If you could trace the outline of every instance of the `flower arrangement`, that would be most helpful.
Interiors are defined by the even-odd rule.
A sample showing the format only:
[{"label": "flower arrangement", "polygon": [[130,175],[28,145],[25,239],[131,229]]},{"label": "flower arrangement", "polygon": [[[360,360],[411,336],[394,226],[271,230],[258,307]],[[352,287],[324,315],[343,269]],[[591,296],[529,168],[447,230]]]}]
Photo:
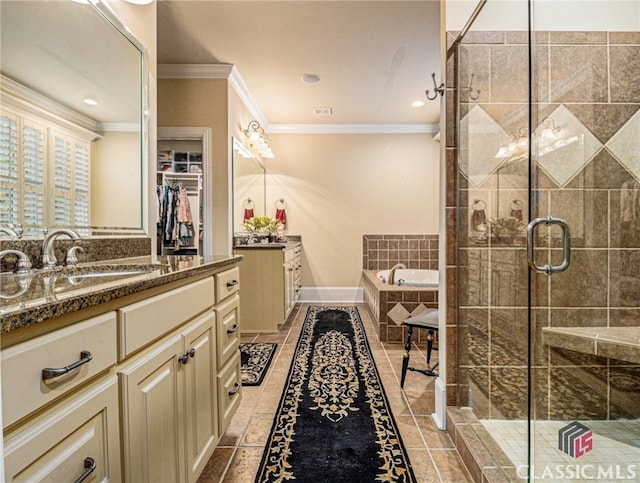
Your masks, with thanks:
[{"label": "flower arrangement", "polygon": [[283,225],[277,220],[268,216],[255,216],[244,222],[243,227],[248,231],[254,233],[263,233],[267,235],[273,235],[279,230],[283,228]]},{"label": "flower arrangement", "polygon": [[521,221],[513,217],[508,217],[506,218],[491,219],[489,223],[490,231],[492,235],[498,238],[503,238],[512,239],[522,234],[525,227],[525,224]]}]

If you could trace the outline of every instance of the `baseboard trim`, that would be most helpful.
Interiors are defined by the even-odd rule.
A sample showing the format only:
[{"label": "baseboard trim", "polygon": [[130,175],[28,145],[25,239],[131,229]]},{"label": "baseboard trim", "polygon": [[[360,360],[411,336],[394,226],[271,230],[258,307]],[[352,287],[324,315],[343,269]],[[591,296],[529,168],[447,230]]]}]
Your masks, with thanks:
[{"label": "baseboard trim", "polygon": [[362,303],[364,302],[364,293],[362,287],[302,287],[299,302],[312,303],[335,303],[339,302]]}]

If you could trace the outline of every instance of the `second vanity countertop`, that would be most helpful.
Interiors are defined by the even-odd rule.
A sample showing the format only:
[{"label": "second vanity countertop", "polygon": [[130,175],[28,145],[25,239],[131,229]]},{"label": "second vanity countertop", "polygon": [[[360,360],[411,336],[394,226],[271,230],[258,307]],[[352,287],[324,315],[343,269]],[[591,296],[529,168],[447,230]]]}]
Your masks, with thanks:
[{"label": "second vanity countertop", "polygon": [[[210,257],[188,256],[161,256],[153,258],[149,256],[79,265],[73,272],[76,276],[54,271],[49,273],[40,271],[24,276],[3,273],[0,282],[0,334],[41,322],[49,319],[94,306],[172,282],[216,270],[240,261],[243,256],[214,256]],[[114,274],[104,272],[99,275],[89,276],[83,272],[101,269],[113,270]],[[138,272],[135,268],[145,268]]]},{"label": "second vanity countertop", "polygon": [[244,244],[238,244],[234,245],[234,249],[282,249],[282,250],[296,247],[301,246],[301,242],[297,241],[289,241],[285,242],[260,243]]}]

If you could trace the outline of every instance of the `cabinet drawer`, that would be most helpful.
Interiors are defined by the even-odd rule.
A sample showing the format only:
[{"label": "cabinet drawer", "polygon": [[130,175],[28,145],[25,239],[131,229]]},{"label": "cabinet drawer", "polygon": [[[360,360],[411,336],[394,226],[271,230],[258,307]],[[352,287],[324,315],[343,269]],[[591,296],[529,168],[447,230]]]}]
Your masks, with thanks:
[{"label": "cabinet drawer", "polygon": [[[6,428],[33,411],[50,402],[116,363],[116,312],[110,312],[10,347],[2,351],[2,395],[3,423]],[[43,368],[64,369],[77,362],[77,368],[69,368],[68,373],[44,379]],[[91,358],[85,354],[80,353],[87,350]]]},{"label": "cabinet drawer", "polygon": [[240,336],[239,323],[239,301],[240,299],[238,295],[234,295],[233,297],[216,307],[215,311],[217,315],[217,338],[217,367],[221,368],[233,355],[239,351],[239,340]]},{"label": "cabinet drawer", "polygon": [[213,305],[214,299],[214,290],[213,279],[210,277],[147,299],[131,305],[118,309],[118,314],[120,338],[119,343],[119,358],[123,359],[137,350],[182,324]]},{"label": "cabinet drawer", "polygon": [[241,383],[240,360],[239,350],[224,367],[218,373],[218,385],[219,433],[223,434],[236,411],[241,401]]},{"label": "cabinet drawer", "polygon": [[239,267],[233,268],[214,275],[216,290],[216,304],[234,293],[238,292],[240,287],[240,276]]},{"label": "cabinet drawer", "polygon": [[85,460],[92,458],[86,464],[94,463],[95,467],[85,481],[120,481],[120,455],[118,418],[118,395],[117,380],[115,376],[110,376],[90,386],[71,399],[59,404],[25,429],[9,435],[5,439],[5,482],[20,481],[70,482],[75,481],[86,471]]}]

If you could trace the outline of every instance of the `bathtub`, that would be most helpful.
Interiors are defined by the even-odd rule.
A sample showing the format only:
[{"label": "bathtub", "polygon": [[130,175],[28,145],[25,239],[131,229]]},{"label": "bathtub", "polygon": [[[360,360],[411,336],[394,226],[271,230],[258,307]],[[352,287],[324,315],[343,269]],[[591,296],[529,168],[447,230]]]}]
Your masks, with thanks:
[{"label": "bathtub", "polygon": [[[439,283],[439,273],[437,270],[415,269],[396,269],[394,276],[394,285],[401,285],[423,287],[438,287]],[[387,283],[389,272],[389,270],[384,270],[377,272],[377,278],[381,280],[383,283]]]}]

